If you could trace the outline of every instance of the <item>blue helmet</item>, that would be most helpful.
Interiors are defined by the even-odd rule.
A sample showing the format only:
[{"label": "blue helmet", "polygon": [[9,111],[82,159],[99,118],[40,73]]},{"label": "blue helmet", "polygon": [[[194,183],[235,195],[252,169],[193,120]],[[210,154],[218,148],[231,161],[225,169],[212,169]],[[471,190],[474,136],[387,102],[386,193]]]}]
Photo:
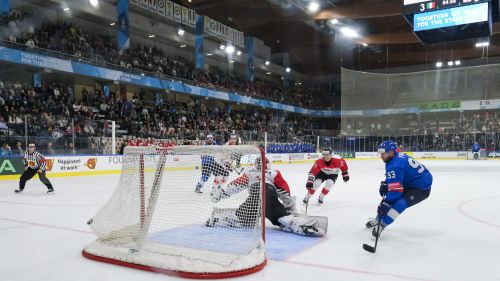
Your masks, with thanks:
[{"label": "blue helmet", "polygon": [[391,151],[392,151],[396,152],[397,148],[397,144],[394,141],[390,140],[384,140],[379,146],[379,147],[378,151],[381,153],[387,153]]}]

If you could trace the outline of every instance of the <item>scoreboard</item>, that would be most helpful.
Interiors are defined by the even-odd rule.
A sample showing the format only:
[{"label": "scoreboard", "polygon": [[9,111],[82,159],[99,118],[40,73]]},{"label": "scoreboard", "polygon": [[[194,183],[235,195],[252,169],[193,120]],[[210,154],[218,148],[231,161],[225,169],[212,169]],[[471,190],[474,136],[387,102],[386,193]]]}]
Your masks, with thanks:
[{"label": "scoreboard", "polygon": [[498,11],[498,1],[482,0],[437,0],[433,1],[425,0],[403,0],[403,14],[415,33],[422,43],[434,43],[487,37],[491,36],[492,28],[492,11]]},{"label": "scoreboard", "polygon": [[444,9],[459,7],[467,5],[470,5],[487,2],[490,2],[490,0],[437,0],[433,1],[425,0],[403,0],[403,14],[414,14],[427,12],[439,10]]}]

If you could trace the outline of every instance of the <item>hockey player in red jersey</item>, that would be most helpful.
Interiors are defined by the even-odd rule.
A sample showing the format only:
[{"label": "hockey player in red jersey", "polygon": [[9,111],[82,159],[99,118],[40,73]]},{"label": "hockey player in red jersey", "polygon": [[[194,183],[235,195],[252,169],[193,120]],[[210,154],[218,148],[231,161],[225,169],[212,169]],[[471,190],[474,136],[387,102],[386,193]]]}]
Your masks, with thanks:
[{"label": "hockey player in red jersey", "polygon": [[310,198],[323,183],[325,184],[318,199],[318,203],[322,204],[325,197],[333,186],[340,172],[341,171],[344,182],[346,182],[350,179],[348,171],[348,166],[345,160],[339,156],[335,155],[334,156],[330,150],[326,150],[322,152],[322,158],[316,160],[313,166],[309,172],[308,179],[306,184],[307,192],[305,197],[302,203],[307,204]]}]

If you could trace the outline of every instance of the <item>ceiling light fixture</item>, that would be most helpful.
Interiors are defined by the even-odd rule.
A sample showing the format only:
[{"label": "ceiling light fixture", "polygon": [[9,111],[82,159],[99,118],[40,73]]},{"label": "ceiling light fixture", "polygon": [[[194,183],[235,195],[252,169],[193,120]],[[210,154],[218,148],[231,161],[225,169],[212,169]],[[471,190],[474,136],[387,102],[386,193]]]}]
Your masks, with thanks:
[{"label": "ceiling light fixture", "polygon": [[308,10],[313,13],[317,12],[319,10],[320,6],[318,3],[313,1],[313,2],[310,3],[308,7]]}]

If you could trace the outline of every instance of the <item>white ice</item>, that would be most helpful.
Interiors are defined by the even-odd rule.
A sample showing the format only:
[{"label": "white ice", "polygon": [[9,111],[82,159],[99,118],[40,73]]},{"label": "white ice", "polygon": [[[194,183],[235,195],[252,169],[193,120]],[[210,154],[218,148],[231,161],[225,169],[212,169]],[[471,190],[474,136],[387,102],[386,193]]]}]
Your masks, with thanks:
[{"label": "white ice", "polygon": [[[329,232],[322,242],[283,261],[269,260],[267,267],[261,272],[240,278],[240,280],[436,280],[500,280],[500,161],[433,160],[421,161],[433,173],[434,181],[430,197],[425,201],[407,210],[389,227],[384,231],[375,255],[362,250],[362,243],[372,244],[369,231],[363,227],[369,217],[373,217],[379,200],[378,185],[383,176],[383,163],[379,160],[349,160],[351,180],[348,184],[338,181],[322,206],[317,205],[317,194],[313,198],[309,207],[309,214],[329,216]],[[24,194],[16,195],[13,191],[17,185],[17,181],[0,181],[0,281],[47,280],[53,281],[80,280],[118,280],[122,281],[151,280],[172,280],[177,278],[91,261],[81,256],[81,249],[95,238],[85,223],[106,201],[117,184],[118,176],[93,176],[89,177],[52,178],[57,193],[52,196],[44,195],[44,188],[38,180],[29,181]],[[305,193],[304,185],[310,164],[294,165],[273,165],[281,171],[300,201]]]}]

